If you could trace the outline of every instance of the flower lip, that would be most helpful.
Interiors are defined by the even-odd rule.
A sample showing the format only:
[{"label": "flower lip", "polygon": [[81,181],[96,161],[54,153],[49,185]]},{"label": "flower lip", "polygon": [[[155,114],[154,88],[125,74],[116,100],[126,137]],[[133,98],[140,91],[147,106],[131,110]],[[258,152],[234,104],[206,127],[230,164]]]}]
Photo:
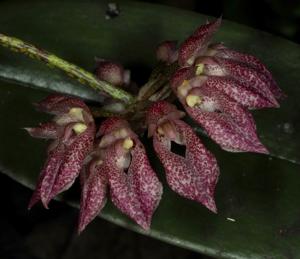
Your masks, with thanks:
[{"label": "flower lip", "polygon": [[[160,124],[157,130],[153,136],[153,143],[154,149],[165,170],[167,181],[172,190],[184,197],[201,203],[213,212],[217,213],[214,197],[214,189],[218,179],[219,171],[216,160],[212,154],[207,150],[193,131],[191,127],[184,122],[178,119],[174,119]],[[185,154],[182,156],[172,151],[172,142],[185,146]]]},{"label": "flower lip", "polygon": [[218,62],[213,57],[209,56],[199,56],[201,57],[197,57],[195,61],[195,64],[196,66],[200,64],[209,65],[218,65]]},{"label": "flower lip", "polygon": [[97,132],[97,137],[102,137],[98,145],[99,148],[105,148],[120,140],[128,139],[126,146],[130,146],[129,139],[134,140],[138,137],[137,136],[130,128],[130,127],[129,123],[125,120],[121,118],[117,117],[112,117],[105,120],[100,127],[98,133]]},{"label": "flower lip", "polygon": [[156,130],[157,130],[158,126],[164,123],[169,120],[174,120],[179,119],[185,116],[185,113],[179,110],[178,110],[176,106],[165,101],[160,101],[153,103],[148,109],[146,116],[146,123],[148,126],[148,137],[154,136],[153,135]]}]

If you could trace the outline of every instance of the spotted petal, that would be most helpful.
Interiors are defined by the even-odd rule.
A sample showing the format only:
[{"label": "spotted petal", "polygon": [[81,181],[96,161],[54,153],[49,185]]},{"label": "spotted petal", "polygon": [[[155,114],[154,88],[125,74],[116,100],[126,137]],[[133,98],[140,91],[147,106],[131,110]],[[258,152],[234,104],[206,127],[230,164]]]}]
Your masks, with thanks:
[{"label": "spotted petal", "polygon": [[139,198],[133,187],[133,179],[127,175],[125,171],[117,166],[118,159],[123,159],[118,156],[114,146],[109,149],[109,156],[105,163],[105,171],[107,172],[110,190],[110,196],[112,201],[119,210],[123,213],[127,215],[131,218],[138,224],[145,229],[149,229],[149,223],[141,207],[141,202],[140,204]]},{"label": "spotted petal", "polygon": [[[215,75],[219,76],[219,69],[223,71],[224,75],[229,75],[240,81],[244,84],[247,84],[247,86],[252,88],[263,96],[271,102],[275,107],[280,107],[275,97],[270,89],[270,82],[266,76],[258,70],[253,67],[239,61],[229,59],[221,58],[214,58],[217,64],[211,65],[206,66],[205,71],[207,75]],[[217,70],[218,65],[221,66]]]},{"label": "spotted petal", "polygon": [[207,22],[206,24],[199,26],[193,34],[193,35],[197,36],[204,35],[212,35],[218,30],[220,26],[222,21],[222,17],[219,17],[219,18],[212,22]]},{"label": "spotted petal", "polygon": [[263,153],[269,153],[261,143],[257,137],[255,123],[250,113],[244,108],[237,103],[226,96],[219,91],[211,88],[206,84],[205,84],[200,87],[193,88],[188,95],[199,96],[201,100],[199,104],[192,107],[186,103],[183,99],[181,100],[188,114],[194,119],[207,131],[208,135],[224,149],[236,152],[246,152],[244,151]]},{"label": "spotted petal", "polygon": [[173,120],[172,122],[182,140],[186,148],[185,156],[183,157],[170,151],[171,145],[171,141],[168,137],[160,135],[156,132],[154,133],[153,140],[154,149],[163,165],[165,169],[167,181],[171,188],[180,195],[184,197],[201,203],[213,212],[217,211],[214,199],[214,190],[218,179],[219,171],[216,160],[212,154],[204,147],[200,140],[189,126],[180,120]]},{"label": "spotted petal", "polygon": [[46,123],[40,123],[39,127],[31,128],[24,128],[30,135],[31,136],[37,138],[54,139],[58,137],[58,128],[55,122],[48,122]]},{"label": "spotted petal", "polygon": [[72,123],[64,127],[64,130],[57,140],[53,141],[48,149],[48,157],[42,170],[35,190],[29,203],[29,209],[34,205],[40,200],[41,200],[45,208],[48,208],[48,202],[49,196],[51,192],[56,178],[59,171],[60,167],[64,160],[65,153],[69,144],[73,141],[72,134],[74,124]]},{"label": "spotted petal", "polygon": [[[150,227],[152,216],[160,200],[162,192],[162,187],[152,168],[151,167],[144,148],[142,144],[134,133],[127,127],[128,136],[133,142],[133,146],[128,149],[123,148],[124,139],[117,138],[115,142],[106,148],[106,156],[104,164],[108,177],[111,198],[113,202],[122,212],[130,217],[146,230]],[[105,120],[100,130],[100,133],[109,133],[108,129],[117,130],[119,125],[121,130],[124,126],[129,126],[127,122],[123,120],[115,118],[109,118],[107,124]]]},{"label": "spotted petal", "polygon": [[54,183],[50,194],[46,202],[46,205],[54,197],[58,194],[68,189],[73,183],[78,175],[83,164],[83,162],[86,157],[93,148],[93,144],[95,132],[95,126],[91,123],[84,132],[79,134],[74,140],[72,144],[70,144],[65,152],[64,156],[64,160],[60,167]]},{"label": "spotted petal", "polygon": [[150,227],[152,216],[158,205],[160,201],[163,190],[162,185],[156,175],[151,166],[149,161],[145,150],[141,142],[137,138],[135,141],[135,146],[131,152],[132,159],[130,166],[128,170],[128,177],[132,179],[133,187],[138,196],[141,203],[141,207],[144,213],[146,218],[147,224]]},{"label": "spotted petal", "polygon": [[47,160],[42,170],[38,181],[34,192],[30,200],[28,207],[28,209],[31,209],[37,202],[41,200],[42,201],[45,208],[48,208],[47,201],[57,174],[61,165],[63,161],[63,157],[65,150],[65,145],[63,144],[59,144],[55,149],[50,152],[49,152]]},{"label": "spotted petal", "polygon": [[194,62],[197,57],[204,54],[213,35],[219,27],[221,23],[221,18],[215,21],[201,26],[196,30],[194,34],[193,34],[183,42],[179,49],[178,59],[180,67],[181,66],[188,66],[193,65]]},{"label": "spotted petal", "polygon": [[216,53],[217,58],[218,57],[236,60],[251,66],[262,73],[263,73],[269,83],[269,86],[271,91],[276,98],[279,99],[283,98],[285,95],[282,91],[278,86],[269,70],[266,67],[259,59],[254,56],[229,49],[223,46],[224,47],[219,47]]},{"label": "spotted petal", "polygon": [[194,67],[185,67],[177,70],[172,77],[170,84],[176,95],[178,90],[182,93],[179,94],[184,94],[184,92],[188,91],[188,87],[178,89],[179,86],[183,85],[184,81],[188,82],[191,87],[196,87],[200,86],[205,83],[210,87],[221,91],[228,96],[240,104],[250,109],[256,109],[270,107],[274,107],[274,104],[254,89],[241,81],[237,80],[232,77],[228,76],[206,76],[202,75],[198,76],[196,74],[197,69]]},{"label": "spotted petal", "polygon": [[[250,109],[258,109],[263,108],[274,107],[274,104],[257,91],[241,81],[240,81],[228,76],[207,76],[205,82],[209,87],[214,88],[221,91],[241,105]],[[195,86],[203,81],[203,76],[198,76],[200,77],[196,77],[190,81],[190,84]],[[196,81],[200,81],[199,83]]]},{"label": "spotted petal", "polygon": [[84,169],[82,170],[80,180],[81,178],[81,183],[82,189],[81,193],[80,210],[79,220],[78,227],[78,233],[82,232],[85,228],[100,212],[104,206],[106,202],[107,178],[106,172],[101,164],[97,164],[100,162],[96,159],[92,159],[89,163],[85,165]]}]

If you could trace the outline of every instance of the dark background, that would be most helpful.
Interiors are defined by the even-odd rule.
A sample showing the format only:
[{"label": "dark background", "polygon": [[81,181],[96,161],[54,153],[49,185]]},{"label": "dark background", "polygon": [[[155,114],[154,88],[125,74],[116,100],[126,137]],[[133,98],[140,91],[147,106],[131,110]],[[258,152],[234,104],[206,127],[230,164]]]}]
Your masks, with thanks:
[{"label": "dark background", "polygon": [[149,2],[162,4],[172,6],[205,14],[217,17],[221,15],[226,19],[239,23],[247,25],[254,28],[270,32],[271,33],[291,40],[300,43],[300,0],[218,0],[182,0],[184,1],[176,0],[157,0],[155,1],[144,1]]},{"label": "dark background", "polygon": [[[45,210],[38,206],[28,213],[27,204],[32,192],[0,173],[0,202],[1,206],[0,221],[0,259],[21,258],[52,259],[85,258],[101,258],[105,259],[120,258],[124,259],[171,258],[191,259],[207,257],[131,232],[100,219],[95,220],[79,238],[74,231],[78,211],[56,201],[52,203],[51,210]],[[158,0],[153,2],[194,11],[213,16],[218,16],[222,14],[224,18],[281,36],[296,42],[300,43],[300,1],[259,0],[251,1],[225,0],[221,1],[202,1],[190,0],[180,1]],[[119,2],[120,10],[123,2]]]}]

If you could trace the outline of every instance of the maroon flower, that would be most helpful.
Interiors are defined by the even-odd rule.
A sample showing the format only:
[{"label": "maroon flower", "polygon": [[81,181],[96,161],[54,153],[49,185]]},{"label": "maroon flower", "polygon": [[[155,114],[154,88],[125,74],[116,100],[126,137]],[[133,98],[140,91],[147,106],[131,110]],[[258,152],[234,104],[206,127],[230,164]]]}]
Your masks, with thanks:
[{"label": "maroon flower", "polygon": [[51,95],[37,105],[39,109],[56,115],[53,122],[41,124],[36,128],[26,128],[30,135],[34,137],[43,138],[54,139],[50,145],[48,151],[48,157],[40,176],[36,189],[29,203],[29,209],[37,202],[41,200],[46,209],[50,200],[57,195],[70,187],[79,173],[83,162],[87,154],[91,151],[93,143],[95,131],[95,127],[93,118],[87,106],[79,99],[57,95]]},{"label": "maroon flower", "polygon": [[264,146],[260,142],[256,134],[256,128],[254,120],[248,110],[215,87],[207,83],[206,78],[198,79],[200,78],[193,78],[189,80],[182,78],[189,78],[191,72],[195,70],[188,68],[183,68],[174,75],[171,85],[174,91],[190,116],[200,124],[206,131],[208,135],[224,149],[231,151],[244,151],[264,153],[268,152]]},{"label": "maroon flower", "polygon": [[[148,135],[153,137],[153,145],[156,152],[165,169],[168,183],[173,190],[184,197],[201,203],[213,212],[217,211],[214,199],[214,192],[219,173],[219,169],[215,157],[207,150],[193,131],[191,127],[179,119],[184,116],[184,113],[177,110],[175,106],[165,101],[161,101],[153,104],[149,109],[147,115]],[[172,141],[185,147],[185,152],[184,157],[171,151]]]},{"label": "maroon flower", "polygon": [[267,68],[255,57],[227,49],[221,44],[210,44],[211,38],[220,25],[222,19],[219,19],[214,22],[200,26],[193,35],[186,40],[179,48],[179,64],[184,67],[178,69],[171,79],[171,87],[183,105],[188,114],[204,128],[209,136],[220,145],[223,149],[236,152],[251,152],[268,153],[267,149],[262,145],[257,136],[255,123],[248,109],[256,109],[270,107],[279,107],[277,99],[283,97],[283,92],[279,89]]},{"label": "maroon flower", "polygon": [[162,193],[162,186],[150,165],[145,149],[135,133],[131,130],[127,121],[117,118],[109,118],[102,123],[98,133],[101,139],[91,157],[93,157],[84,170],[81,206],[80,212],[79,231],[82,231],[85,227],[99,212],[104,205],[106,185],[108,184],[112,201],[122,212],[130,217],[146,230],[150,227],[152,216],[159,203]]},{"label": "maroon flower", "polygon": [[[200,76],[200,75],[209,76],[208,80],[210,85],[214,85],[228,94],[235,97],[234,99],[239,102],[243,102],[243,97],[239,98],[235,92],[240,92],[240,89],[244,88],[254,93],[249,96],[258,95],[263,99],[265,99],[265,104],[258,104],[258,106],[249,103],[249,108],[278,107],[279,105],[276,99],[284,97],[283,93],[276,83],[271,74],[259,59],[251,55],[238,52],[227,48],[222,44],[210,44],[210,41],[213,35],[219,27],[221,23],[221,19],[217,19],[216,21],[200,26],[180,47],[178,61],[181,66],[196,66],[195,75]],[[213,80],[209,79],[213,76]]]},{"label": "maroon flower", "polygon": [[[150,227],[152,217],[160,201],[162,193],[162,186],[150,164],[144,146],[131,128],[129,122],[135,125],[135,129],[141,134],[148,126],[148,136],[153,138],[154,149],[164,168],[167,181],[172,190],[184,197],[201,203],[213,212],[217,212],[214,193],[219,174],[219,170],[216,159],[204,146],[191,127],[180,119],[186,114],[178,109],[174,105],[162,100],[170,96],[171,88],[190,117],[200,124],[209,136],[225,150],[236,152],[248,152],[269,153],[257,136],[255,122],[249,110],[275,107],[279,107],[278,100],[285,96],[277,85],[270,72],[256,57],[229,49],[222,44],[210,44],[212,37],[221,25],[221,18],[201,26],[176,49],[176,41],[164,41],[157,47],[156,56],[160,63],[151,75],[149,82],[139,89],[135,83],[130,81],[130,73],[120,64],[101,59],[97,60],[96,77],[114,86],[120,87],[135,95],[135,102],[128,103],[106,96],[99,111],[101,115],[108,116],[113,113],[113,117],[106,119],[101,125],[95,140],[95,127],[93,117],[86,105],[78,99],[59,95],[52,95],[36,105],[38,109],[56,115],[52,122],[42,123],[38,128],[25,128],[31,136],[53,140],[48,149],[48,157],[40,176],[36,189],[30,201],[29,208],[41,200],[46,209],[50,200],[58,194],[69,188],[80,172],[81,196],[78,232],[82,231],[101,211],[105,205],[108,195],[117,208],[147,231]],[[173,74],[173,70],[178,64],[179,68]]]}]

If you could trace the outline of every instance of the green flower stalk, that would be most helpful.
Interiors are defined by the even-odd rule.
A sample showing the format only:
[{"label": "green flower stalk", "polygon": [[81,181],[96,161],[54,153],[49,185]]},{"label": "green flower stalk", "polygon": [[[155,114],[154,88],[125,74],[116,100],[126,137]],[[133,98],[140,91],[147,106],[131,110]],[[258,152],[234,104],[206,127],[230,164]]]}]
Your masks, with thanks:
[{"label": "green flower stalk", "polygon": [[134,97],[129,93],[123,90],[104,81],[98,79],[91,73],[75,65],[60,58],[55,55],[44,50],[38,48],[32,45],[14,37],[7,36],[3,34],[0,34],[0,43],[1,45],[10,49],[13,51],[22,53],[28,56],[33,59],[39,60],[45,63],[51,67],[54,67],[65,72],[68,76],[77,80],[82,84],[86,85],[96,90],[104,93],[112,97],[112,98],[121,100],[126,103],[129,104],[134,102]]}]

